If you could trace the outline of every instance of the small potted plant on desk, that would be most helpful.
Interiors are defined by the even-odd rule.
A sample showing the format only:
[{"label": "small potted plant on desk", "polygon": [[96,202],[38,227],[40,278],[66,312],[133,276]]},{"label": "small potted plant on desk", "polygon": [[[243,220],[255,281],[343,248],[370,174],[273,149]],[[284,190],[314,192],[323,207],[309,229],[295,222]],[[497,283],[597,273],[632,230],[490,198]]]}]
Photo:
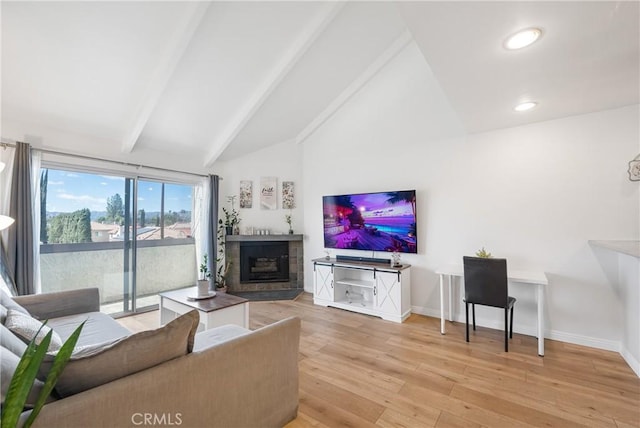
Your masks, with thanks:
[{"label": "small potted plant on desk", "polygon": [[475,253],[476,257],[481,258],[492,258],[492,254],[486,251],[484,247],[482,247],[481,250],[479,250]]}]

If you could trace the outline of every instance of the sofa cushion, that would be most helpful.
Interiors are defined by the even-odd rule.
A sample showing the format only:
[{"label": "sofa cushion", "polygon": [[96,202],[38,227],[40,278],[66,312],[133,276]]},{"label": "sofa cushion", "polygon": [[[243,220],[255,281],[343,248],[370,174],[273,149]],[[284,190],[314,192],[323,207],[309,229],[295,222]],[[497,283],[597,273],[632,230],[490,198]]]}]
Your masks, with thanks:
[{"label": "sofa cushion", "polygon": [[[29,312],[23,307],[14,301],[10,294],[9,294],[4,290],[0,288],[0,305],[7,310],[12,309],[23,313],[29,315]],[[2,310],[0,310],[0,315],[2,318],[0,320],[4,325],[5,322],[6,312],[2,317]]]},{"label": "sofa cushion", "polygon": [[52,334],[51,339],[48,349],[48,352],[58,351],[62,345],[62,341],[59,335],[49,327],[29,315],[13,309],[9,309],[6,316],[5,325],[9,330],[28,343],[35,338],[35,343],[39,345],[45,337],[51,330]]},{"label": "sofa cushion", "polygon": [[[177,318],[164,326],[154,330],[137,333],[127,337],[110,342],[80,347],[75,350],[60,377],[55,389],[61,397],[66,397],[160,364],[164,362],[188,354],[192,349],[193,340],[199,321],[198,311],[194,310]],[[41,380],[45,378],[53,363],[54,355],[48,353],[41,366],[39,376]]]},{"label": "sofa cushion", "polygon": [[[4,347],[0,347],[0,380],[1,400],[3,404],[12,378],[18,365],[20,358],[12,352],[8,350]],[[33,407],[44,385],[42,381],[35,379],[26,401],[26,407],[31,408]],[[52,396],[48,398],[47,402],[55,400]]]},{"label": "sofa cushion", "polygon": [[231,339],[251,333],[252,331],[236,325],[229,324],[200,332],[195,335],[195,344],[193,350],[194,352],[198,352],[220,343],[225,342]]},{"label": "sofa cushion", "polygon": [[3,326],[6,319],[7,312],[7,308],[3,305],[0,304],[0,322]]},{"label": "sofa cushion", "polygon": [[9,285],[7,284],[3,275],[2,268],[1,264],[0,267],[0,290],[1,290],[10,295],[11,295],[11,293]]},{"label": "sofa cushion", "polygon": [[21,357],[28,346],[20,339],[16,336],[8,329],[4,325],[0,325],[0,345],[15,354],[16,356]]},{"label": "sofa cushion", "polygon": [[84,326],[79,337],[76,347],[83,347],[112,341],[126,337],[131,335],[131,332],[121,325],[110,316],[100,312],[88,312],[90,313],[79,314],[50,319],[48,324],[55,332],[59,334],[63,341],[70,337],[80,323],[85,322]]}]

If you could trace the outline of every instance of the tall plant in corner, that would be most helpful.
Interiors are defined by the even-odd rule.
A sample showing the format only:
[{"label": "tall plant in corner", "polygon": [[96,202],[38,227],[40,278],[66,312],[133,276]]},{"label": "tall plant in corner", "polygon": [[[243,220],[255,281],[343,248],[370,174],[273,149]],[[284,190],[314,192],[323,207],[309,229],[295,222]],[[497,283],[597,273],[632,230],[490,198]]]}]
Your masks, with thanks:
[{"label": "tall plant in corner", "polygon": [[[32,387],[41,364],[44,359],[52,337],[52,330],[50,330],[39,344],[35,344],[35,339],[43,328],[41,327],[37,334],[29,343],[19,362],[9,386],[2,409],[1,426],[7,428],[13,428],[17,426],[20,416],[24,409],[28,395]],[[22,427],[28,428],[32,425],[52,391],[59,377],[70,358],[84,324],[84,321],[65,342],[56,355],[43,387],[30,414]]]},{"label": "tall plant in corner", "polygon": [[232,262],[226,262],[225,251],[225,239],[226,235],[224,222],[219,218],[217,234],[217,251],[218,253],[216,259],[217,269],[214,281],[216,289],[222,291],[226,291],[226,276]]}]

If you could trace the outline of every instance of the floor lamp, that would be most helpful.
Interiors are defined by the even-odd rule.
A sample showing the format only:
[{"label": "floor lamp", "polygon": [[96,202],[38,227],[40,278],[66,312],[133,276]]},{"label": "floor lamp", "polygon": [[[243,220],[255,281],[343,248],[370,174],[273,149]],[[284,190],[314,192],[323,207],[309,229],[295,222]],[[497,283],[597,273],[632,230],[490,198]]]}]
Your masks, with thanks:
[{"label": "floor lamp", "polygon": [[0,215],[0,230],[3,230],[7,228],[13,224],[15,220],[12,218],[8,216],[2,215]]},{"label": "floor lamp", "polygon": [[[3,230],[7,228],[13,224],[15,220],[12,218],[4,215],[0,215],[0,230]],[[5,167],[5,163],[0,161],[0,173]]]}]

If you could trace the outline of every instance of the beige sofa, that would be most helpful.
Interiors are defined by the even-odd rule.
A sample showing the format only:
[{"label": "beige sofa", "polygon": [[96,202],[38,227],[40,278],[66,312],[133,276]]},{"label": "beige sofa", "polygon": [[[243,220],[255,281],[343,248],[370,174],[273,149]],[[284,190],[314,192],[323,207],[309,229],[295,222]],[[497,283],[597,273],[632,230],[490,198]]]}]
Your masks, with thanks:
[{"label": "beige sofa", "polygon": [[[299,318],[289,318],[253,331],[236,326],[223,326],[196,334],[192,352],[44,405],[34,427],[125,427],[148,426],[213,427],[281,427],[296,417],[298,404],[298,357],[300,322]],[[80,341],[82,345],[122,334],[130,334],[111,318],[99,313],[99,298],[97,288],[67,292],[15,297],[14,300],[36,318],[49,320],[54,331],[61,330],[60,335],[63,340],[69,335],[74,322],[89,319]],[[100,330],[107,333],[101,338]]]}]

